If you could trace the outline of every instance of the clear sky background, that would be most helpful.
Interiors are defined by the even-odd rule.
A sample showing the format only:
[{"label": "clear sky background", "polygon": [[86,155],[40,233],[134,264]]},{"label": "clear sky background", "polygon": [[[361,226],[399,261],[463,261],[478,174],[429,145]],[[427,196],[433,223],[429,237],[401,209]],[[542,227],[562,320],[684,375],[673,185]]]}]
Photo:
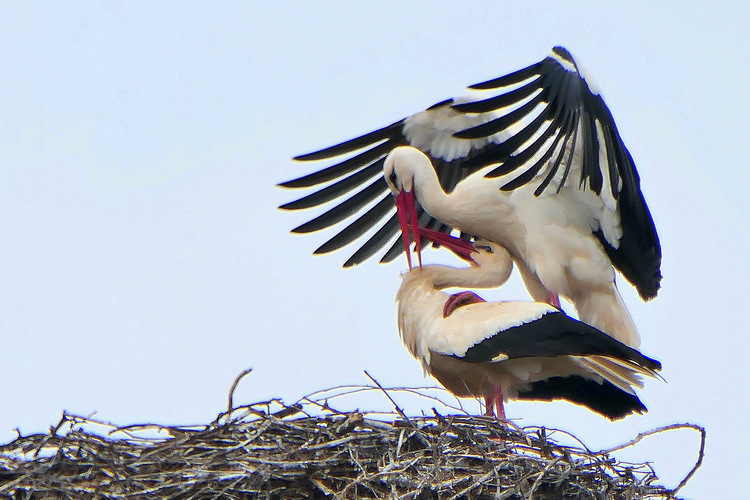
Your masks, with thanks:
[{"label": "clear sky background", "polygon": [[[463,94],[465,86],[513,71],[544,58],[553,45],[563,44],[584,64],[597,82],[636,161],[663,246],[663,287],[657,299],[645,305],[622,279],[621,289],[643,338],[642,351],[663,361],[666,383],[651,381],[641,395],[651,412],[614,423],[567,403],[510,403],[506,411],[522,425],[542,425],[574,431],[592,448],[612,446],[659,425],[689,421],[708,427],[706,463],[682,494],[689,498],[740,498],[750,454],[747,359],[750,228],[746,150],[748,131],[748,3],[628,2],[611,7],[585,2],[379,2],[366,5],[352,2],[88,3],[75,10],[61,3],[0,3],[0,443],[13,439],[16,426],[24,433],[39,432],[56,423],[63,409],[123,424],[150,421],[168,424],[207,423],[225,408],[227,389],[240,370],[255,368],[236,391],[235,402],[248,403],[279,396],[289,403],[310,392],[341,384],[366,383],[365,368],[386,386],[431,384],[401,344],[396,327],[394,299],[405,260],[385,266],[372,261],[352,270],[340,269],[355,247],[320,258],[310,253],[333,233],[293,236],[287,231],[319,212],[283,213],[275,207],[304,194],[277,189],[274,184],[310,172],[316,165],[294,164],[290,158],[383,126],[445,98]],[[673,487],[695,462],[698,439],[687,431],[651,439],[625,458],[652,460],[663,482]],[[507,287],[484,295],[489,299],[528,298],[517,276]],[[381,396],[374,395],[360,407],[388,407]],[[430,407],[427,403],[403,403],[412,414]],[[451,262],[449,257],[430,250],[425,260]]]}]

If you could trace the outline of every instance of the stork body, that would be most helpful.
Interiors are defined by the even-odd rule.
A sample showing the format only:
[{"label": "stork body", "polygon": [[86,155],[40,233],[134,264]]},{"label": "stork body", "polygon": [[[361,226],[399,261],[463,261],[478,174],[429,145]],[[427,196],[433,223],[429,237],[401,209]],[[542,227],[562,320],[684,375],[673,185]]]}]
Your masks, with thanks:
[{"label": "stork body", "polygon": [[580,210],[579,205],[596,201],[591,193],[562,185],[556,193],[534,197],[532,185],[524,185],[512,191],[503,191],[499,188],[509,180],[503,177],[485,178],[483,170],[467,177],[449,194],[442,190],[429,158],[414,147],[398,147],[387,156],[384,166],[384,174],[392,192],[398,196],[404,191],[410,192],[425,211],[440,221],[469,234],[474,234],[499,243],[507,249],[518,267],[525,284],[535,301],[554,303],[554,296],[562,296],[572,301],[581,320],[604,331],[629,346],[638,347],[641,339],[616,286],[614,269],[601,243],[592,234],[587,211]]},{"label": "stork body", "polygon": [[314,192],[280,207],[286,210],[299,210],[330,204],[328,210],[292,230],[296,233],[315,232],[342,222],[346,225],[314,252],[329,253],[363,238],[361,245],[343,265],[357,265],[385,247],[381,262],[390,262],[403,250],[396,238],[399,224],[382,174],[386,155],[399,146],[412,146],[427,155],[432,173],[414,181],[418,202],[413,224],[448,233],[455,228],[502,243],[510,251],[534,300],[555,303],[557,294],[572,300],[581,318],[635,347],[639,337],[614,284],[614,268],[636,287],[644,301],[656,296],[660,285],[661,248],[656,229],[642,193],[636,166],[618,131],[615,121],[597,87],[565,48],[555,47],[545,59],[515,72],[470,87],[475,93],[469,97],[448,99],[390,125],[336,145],[294,159],[301,161],[334,160],[333,164],[302,177],[282,183],[282,187],[300,189],[316,187]]},{"label": "stork body", "polygon": [[427,265],[405,273],[397,296],[399,329],[403,340],[411,354],[421,362],[424,369],[458,397],[485,397],[488,413],[495,403],[499,416],[504,416],[502,401],[511,399],[548,400],[562,399],[582,405],[613,420],[634,412],[641,413],[647,410],[635,394],[634,387],[642,387],[641,375],[654,376],[660,364],[594,328],[571,318],[548,304],[539,302],[475,302],[455,309],[445,316],[446,304],[452,297],[440,290],[450,287],[486,288],[498,286],[507,280],[512,264],[509,254],[497,244],[486,241],[478,250],[474,258],[478,265],[461,269],[438,265]]}]

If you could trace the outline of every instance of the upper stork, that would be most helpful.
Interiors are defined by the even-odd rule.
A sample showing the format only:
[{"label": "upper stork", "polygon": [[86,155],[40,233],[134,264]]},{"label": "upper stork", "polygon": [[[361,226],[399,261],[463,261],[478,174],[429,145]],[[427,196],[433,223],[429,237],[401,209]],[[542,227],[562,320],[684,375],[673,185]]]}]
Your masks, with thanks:
[{"label": "upper stork", "polygon": [[[296,233],[314,232],[346,220],[347,225],[314,252],[324,253],[336,250],[363,236],[365,240],[344,265],[358,264],[386,246],[381,262],[391,261],[404,249],[395,239],[399,226],[383,170],[386,156],[399,146],[410,146],[424,153],[433,172],[434,185],[445,195],[479,185],[482,195],[467,198],[473,205],[465,208],[461,220],[428,207],[416,184],[416,215],[418,225],[446,232],[456,229],[499,242],[510,251],[534,300],[553,302],[559,293],[575,301],[576,296],[590,295],[592,281],[606,288],[614,285],[613,265],[636,287],[643,300],[654,298],[660,286],[661,248],[653,221],[640,188],[640,180],[632,158],[623,142],[611,114],[595,85],[565,48],[555,46],[548,57],[519,71],[469,87],[476,92],[470,98],[446,99],[421,112],[380,129],[322,150],[294,158],[301,161],[334,160],[334,164],[308,175],[279,185],[288,188],[322,187],[300,199],[279,207],[288,210],[311,208],[331,202],[333,206],[318,217],[292,230]],[[622,316],[620,334],[599,322],[600,328],[631,345],[638,345],[638,335],[628,317]],[[588,313],[576,304],[580,317],[595,324],[600,311],[594,303]],[[405,179],[390,179],[390,189],[399,192]],[[585,261],[576,260],[577,248],[586,253]],[[610,293],[609,303],[620,297]],[[490,235],[485,229],[494,225]]]}]

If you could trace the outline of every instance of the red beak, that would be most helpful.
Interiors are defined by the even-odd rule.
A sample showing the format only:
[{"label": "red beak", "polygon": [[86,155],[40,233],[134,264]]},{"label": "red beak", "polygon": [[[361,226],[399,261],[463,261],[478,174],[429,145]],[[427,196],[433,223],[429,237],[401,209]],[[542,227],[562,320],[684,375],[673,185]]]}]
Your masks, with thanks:
[{"label": "red beak", "polygon": [[420,269],[422,267],[421,256],[421,239],[415,203],[414,193],[405,190],[401,190],[395,200],[400,227],[402,235],[402,240],[407,258],[409,269],[412,270],[412,265],[410,251],[410,244],[412,232],[415,242],[415,250],[417,253]]},{"label": "red beak", "polygon": [[476,248],[472,242],[438,231],[426,228],[420,228],[421,237],[445,247],[451,251],[460,258],[468,262],[476,264],[471,254],[477,252]]},{"label": "red beak", "polygon": [[426,228],[419,228],[414,193],[403,190],[396,197],[396,202],[397,213],[402,235],[402,240],[410,271],[412,267],[410,248],[411,236],[413,235],[420,268],[422,267],[421,252],[421,239],[423,238],[446,247],[459,257],[471,263],[476,263],[471,255],[476,249],[472,243],[445,233]]}]

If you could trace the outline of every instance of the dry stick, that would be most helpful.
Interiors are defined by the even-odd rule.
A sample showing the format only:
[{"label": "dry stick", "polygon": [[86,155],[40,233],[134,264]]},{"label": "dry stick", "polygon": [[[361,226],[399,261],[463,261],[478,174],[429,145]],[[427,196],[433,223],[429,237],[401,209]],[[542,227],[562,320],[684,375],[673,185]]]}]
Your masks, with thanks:
[{"label": "dry stick", "polygon": [[595,453],[604,453],[608,454],[634,445],[641,441],[644,437],[663,432],[683,428],[690,428],[699,431],[699,432],[704,430],[702,427],[695,424],[686,423],[682,424],[672,424],[647,431],[639,433],[637,436],[630,441],[619,445],[609,449],[604,449]]},{"label": "dry stick", "polygon": [[241,379],[245,376],[253,371],[253,368],[248,368],[240,373],[235,379],[229,391],[228,396],[228,402],[227,413],[230,414],[234,408],[233,403],[233,396],[236,389]]},{"label": "dry stick", "polygon": [[676,488],[672,489],[669,493],[673,496],[683,487],[687,484],[697,470],[702,464],[704,456],[706,437],[706,431],[704,427],[698,426],[693,427],[700,432],[701,436],[701,442],[699,452],[699,457],[694,466],[684,479],[680,482]]},{"label": "dry stick", "polygon": [[408,418],[402,410],[388,393],[380,384],[376,379],[374,379],[365,369],[364,374],[384,393],[386,397],[390,400],[398,414],[415,429],[417,428],[413,422]]},{"label": "dry stick", "polygon": [[493,470],[488,472],[484,475],[473,482],[468,486],[459,492],[450,497],[449,500],[455,500],[465,495],[472,490],[483,485],[484,482],[488,479],[496,472],[493,467]]},{"label": "dry stick", "polygon": [[672,424],[647,431],[638,434],[635,438],[628,442],[606,450],[600,450],[597,454],[603,453],[610,454],[611,452],[635,445],[645,437],[663,432],[684,428],[696,430],[701,436],[701,441],[698,454],[698,459],[693,467],[682,481],[673,489],[665,491],[667,494],[673,497],[681,488],[683,488],[702,464],[704,456],[706,437],[706,432],[704,427],[695,424],[687,423],[681,424]]},{"label": "dry stick", "polygon": [[529,492],[528,496],[528,500],[532,500],[533,497],[541,483],[547,472],[559,462],[562,460],[563,456],[560,456],[555,459],[546,465],[543,470],[538,473],[538,477],[534,482]]}]

